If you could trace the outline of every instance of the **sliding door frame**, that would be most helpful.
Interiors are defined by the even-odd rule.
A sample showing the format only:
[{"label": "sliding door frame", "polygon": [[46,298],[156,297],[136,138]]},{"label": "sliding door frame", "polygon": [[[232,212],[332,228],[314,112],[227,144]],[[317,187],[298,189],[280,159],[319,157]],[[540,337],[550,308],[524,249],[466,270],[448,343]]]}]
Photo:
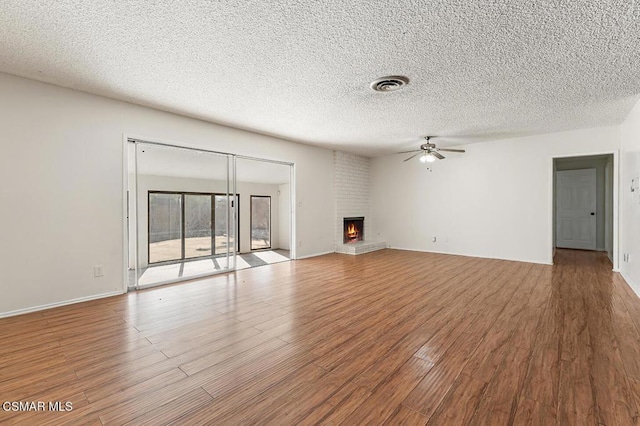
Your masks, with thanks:
[{"label": "sliding door frame", "polygon": [[[163,140],[159,138],[123,133],[122,145],[123,151],[122,155],[123,201],[122,212],[123,260],[122,291],[126,292],[130,290],[140,288],[138,282],[139,254],[138,256],[139,227],[137,223],[138,211],[137,148],[130,153],[129,146],[135,147],[140,144],[154,145],[167,148],[176,148],[199,152],[203,152],[227,156],[227,196],[237,196],[237,159],[246,159],[290,166],[290,246],[291,260],[297,259],[297,239],[296,212],[297,208],[296,193],[296,163],[236,154],[222,151],[187,146],[177,141]],[[232,258],[233,266],[229,268],[200,276],[193,276],[188,279],[200,278],[235,271],[237,267],[237,260],[238,250],[234,250]],[[133,270],[135,274],[135,286],[129,286],[129,264],[133,262]],[[235,224],[239,222],[237,203],[233,211],[232,218]],[[239,233],[235,236],[239,244]],[[133,222],[133,226],[129,226],[129,222]],[[169,284],[164,282],[156,285]]]},{"label": "sliding door frame", "polygon": [[[125,150],[129,153],[129,147],[133,145],[133,168],[128,158],[125,163],[127,167],[127,174],[133,171],[133,194],[129,195],[135,202],[136,215],[133,221],[135,225],[135,240],[132,244],[129,240],[125,240],[125,252],[131,249],[130,244],[135,248],[134,285],[129,287],[129,269],[125,268],[125,280],[123,285],[130,289],[139,289],[180,282],[193,279],[206,277],[234,271],[236,267],[237,250],[226,251],[226,268],[194,275],[161,281],[141,286],[139,282],[141,268],[138,243],[141,231],[139,224],[139,218],[138,197],[142,195],[139,186],[137,168],[138,170],[138,147],[146,146],[213,154],[225,160],[227,181],[226,186],[226,192],[218,195],[223,195],[230,199],[237,197],[236,190],[236,183],[228,181],[235,177],[235,158],[233,154],[204,149],[195,148],[178,145],[147,141],[143,139],[128,137],[125,140]],[[235,210],[237,205],[235,202],[232,207],[227,206],[227,248],[229,245],[232,229],[235,235],[237,227]],[[181,241],[182,258],[173,261],[150,263],[147,257],[147,267],[156,266],[166,264],[186,262],[209,257],[215,259],[213,255],[204,257],[184,259],[184,250],[183,235]],[[182,212],[184,216],[184,195],[187,191],[156,190],[148,192],[181,194]],[[215,193],[205,193],[212,196],[212,208]],[[181,227],[184,235],[184,218],[183,216]],[[130,186],[127,175],[126,188]],[[147,240],[147,254],[149,251],[149,244]],[[212,253],[216,249],[212,246]],[[148,236],[148,228],[146,231]]]}]

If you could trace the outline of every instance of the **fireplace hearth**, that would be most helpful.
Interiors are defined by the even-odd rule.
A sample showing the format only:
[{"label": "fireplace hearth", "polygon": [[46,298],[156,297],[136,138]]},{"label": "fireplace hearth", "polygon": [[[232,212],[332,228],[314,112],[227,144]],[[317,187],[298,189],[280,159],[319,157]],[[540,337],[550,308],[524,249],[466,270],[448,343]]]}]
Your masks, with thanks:
[{"label": "fireplace hearth", "polygon": [[364,240],[364,217],[351,217],[349,218],[343,218],[343,243],[346,244],[355,243]]}]

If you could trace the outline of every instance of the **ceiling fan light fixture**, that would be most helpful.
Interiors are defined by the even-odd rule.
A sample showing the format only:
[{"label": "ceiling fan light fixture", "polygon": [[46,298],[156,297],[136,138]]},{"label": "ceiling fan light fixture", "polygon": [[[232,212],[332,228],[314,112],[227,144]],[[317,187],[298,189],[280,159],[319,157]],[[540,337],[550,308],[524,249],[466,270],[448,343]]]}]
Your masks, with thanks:
[{"label": "ceiling fan light fixture", "polygon": [[431,136],[423,137],[427,142],[420,145],[418,149],[398,152],[398,154],[413,154],[402,161],[406,162],[414,158],[418,157],[422,163],[430,163],[434,162],[438,159],[442,160],[446,157],[440,153],[440,151],[461,153],[465,153],[465,149],[442,148],[438,148],[435,144],[430,142]]}]

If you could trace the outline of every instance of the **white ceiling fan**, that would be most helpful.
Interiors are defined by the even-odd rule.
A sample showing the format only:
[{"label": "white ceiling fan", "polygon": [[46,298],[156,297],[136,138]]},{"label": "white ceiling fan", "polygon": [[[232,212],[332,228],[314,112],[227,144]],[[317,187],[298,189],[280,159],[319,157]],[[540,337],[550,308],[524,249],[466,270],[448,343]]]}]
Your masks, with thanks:
[{"label": "white ceiling fan", "polygon": [[422,153],[420,160],[422,162],[433,162],[437,159],[445,159],[445,156],[439,153],[439,151],[448,152],[452,152],[463,153],[466,151],[461,149],[441,148],[437,148],[435,144],[429,142],[432,137],[430,136],[425,136],[426,143],[422,144],[418,150],[405,151],[399,152],[399,154],[404,153],[416,153],[403,161],[405,162],[408,161]]}]

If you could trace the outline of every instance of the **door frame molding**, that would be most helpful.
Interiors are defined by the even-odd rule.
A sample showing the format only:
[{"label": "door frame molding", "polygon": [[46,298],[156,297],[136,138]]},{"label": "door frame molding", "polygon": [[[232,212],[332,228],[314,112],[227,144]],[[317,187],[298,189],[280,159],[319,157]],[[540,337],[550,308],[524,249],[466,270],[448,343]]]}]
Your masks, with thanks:
[{"label": "door frame molding", "polygon": [[613,258],[613,271],[619,272],[619,179],[620,170],[619,165],[619,150],[607,150],[594,152],[553,155],[549,157],[548,164],[549,190],[548,207],[549,228],[548,237],[548,244],[549,250],[548,254],[549,264],[553,264],[553,260],[555,253],[554,236],[556,231],[555,226],[555,220],[553,207],[555,202],[554,167],[554,160],[561,158],[575,158],[602,155],[613,155],[613,195],[612,217],[613,223],[613,229],[612,233],[613,240],[612,244]]}]

